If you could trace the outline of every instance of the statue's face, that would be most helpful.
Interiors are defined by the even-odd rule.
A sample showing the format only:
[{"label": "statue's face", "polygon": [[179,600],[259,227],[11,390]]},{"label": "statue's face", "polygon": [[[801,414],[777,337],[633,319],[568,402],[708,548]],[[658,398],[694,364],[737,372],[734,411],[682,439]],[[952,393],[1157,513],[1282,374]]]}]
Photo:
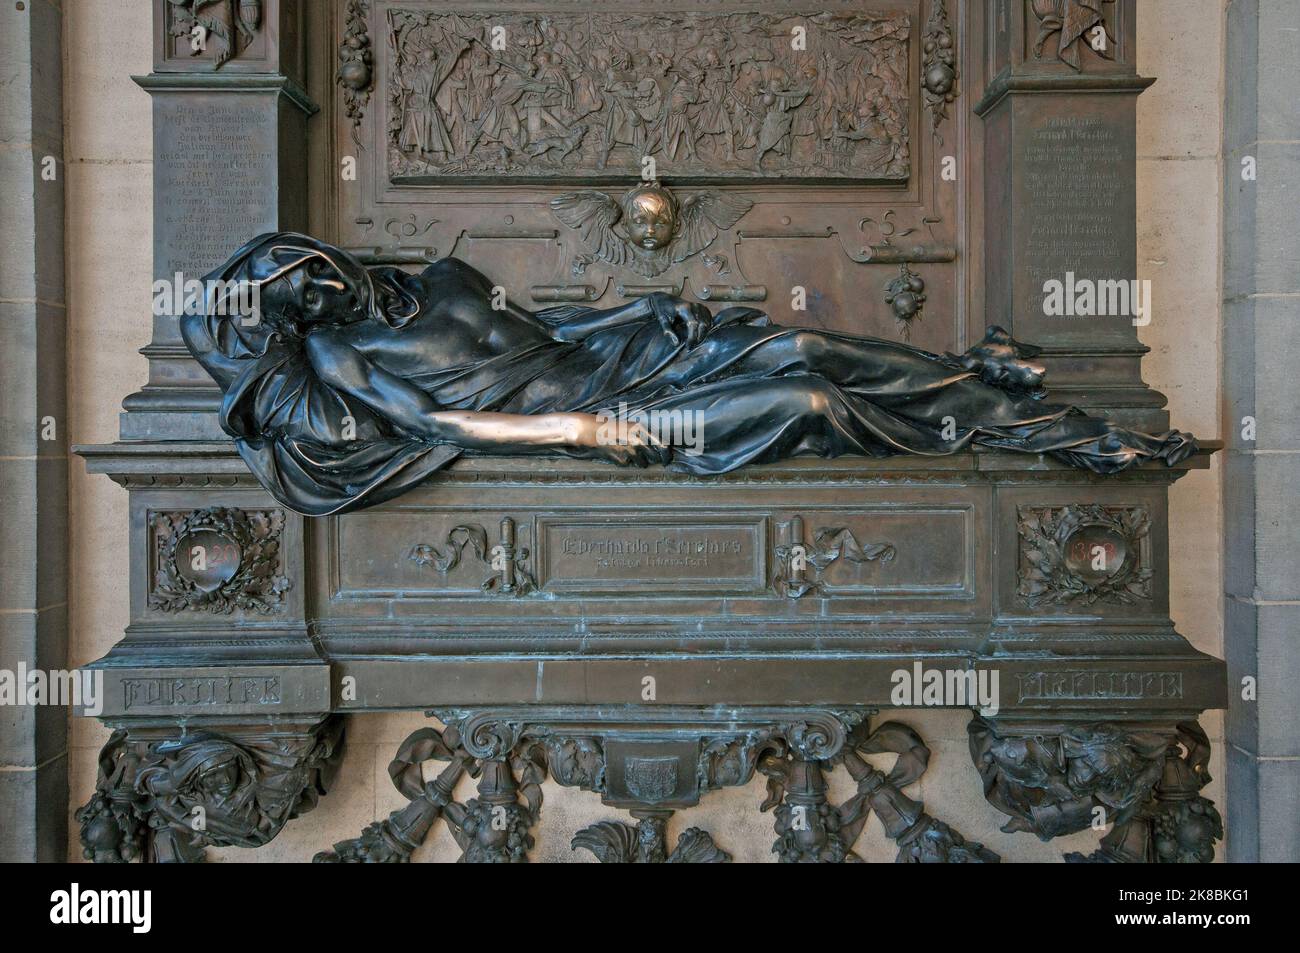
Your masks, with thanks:
[{"label": "statue's face", "polygon": [[348,323],[365,318],[365,311],[356,292],[332,264],[323,258],[313,256],[264,290],[262,305],[264,311],[275,310],[286,312],[307,323]]},{"label": "statue's face", "polygon": [[625,211],[625,225],[630,241],[641,249],[654,250],[666,246],[672,239],[675,228],[675,215],[671,204],[665,197],[652,193],[646,193],[636,196]]},{"label": "statue's face", "polygon": [[226,800],[237,790],[239,778],[237,766],[232,763],[226,763],[209,769],[202,774],[199,781],[199,786],[205,796],[215,801],[220,802]]}]

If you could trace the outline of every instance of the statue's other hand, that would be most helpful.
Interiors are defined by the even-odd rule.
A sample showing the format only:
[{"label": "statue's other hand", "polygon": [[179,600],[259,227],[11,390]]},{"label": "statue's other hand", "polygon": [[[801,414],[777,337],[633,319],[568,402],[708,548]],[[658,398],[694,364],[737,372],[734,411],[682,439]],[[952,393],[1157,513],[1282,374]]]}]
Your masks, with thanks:
[{"label": "statue's other hand", "polygon": [[650,296],[650,303],[654,314],[664,332],[676,346],[685,343],[689,349],[703,341],[713,326],[714,318],[707,308],[702,305],[680,299],[664,293],[656,292]]},{"label": "statue's other hand", "polygon": [[962,355],[947,355],[947,359],[977,373],[983,382],[1017,394],[1022,394],[1040,400],[1045,394],[1044,378],[1046,371],[1043,365],[1026,360],[1041,354],[1041,348],[1016,341],[1007,331],[997,326],[989,326],[983,340],[970,348]]}]

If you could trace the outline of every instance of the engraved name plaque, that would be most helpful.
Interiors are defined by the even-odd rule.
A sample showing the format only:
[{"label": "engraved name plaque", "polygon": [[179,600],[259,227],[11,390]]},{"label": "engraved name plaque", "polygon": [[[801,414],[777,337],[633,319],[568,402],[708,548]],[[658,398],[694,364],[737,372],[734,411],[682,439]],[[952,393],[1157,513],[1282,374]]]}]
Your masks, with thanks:
[{"label": "engraved name plaque", "polygon": [[1017,704],[1032,700],[1080,700],[1113,699],[1133,700],[1154,699],[1178,700],[1183,698],[1183,678],[1181,672],[1161,671],[1090,671],[1034,672],[1017,674],[1018,693]]},{"label": "engraved name plaque", "polygon": [[281,680],[277,675],[257,677],[253,676],[127,678],[122,680],[123,698],[123,709],[186,707],[231,707],[243,705],[277,706],[281,704]]},{"label": "engraved name plaque", "polygon": [[757,518],[726,521],[705,518],[609,519],[538,517],[538,531],[542,587],[547,590],[640,592],[665,595],[686,591],[760,592],[766,588],[764,520]]}]

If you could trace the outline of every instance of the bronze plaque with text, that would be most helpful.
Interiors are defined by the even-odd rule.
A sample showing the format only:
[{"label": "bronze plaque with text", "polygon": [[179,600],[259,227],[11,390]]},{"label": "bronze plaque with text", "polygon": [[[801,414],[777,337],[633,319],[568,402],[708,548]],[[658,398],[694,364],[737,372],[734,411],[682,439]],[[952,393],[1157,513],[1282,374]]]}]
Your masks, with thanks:
[{"label": "bronze plaque with text", "polygon": [[537,518],[541,573],[538,584],[546,591],[612,591],[670,595],[684,591],[715,591],[753,593],[766,589],[765,551],[766,543],[765,521],[760,517],[743,517],[725,520],[668,517],[595,519],[589,518],[541,517]]}]

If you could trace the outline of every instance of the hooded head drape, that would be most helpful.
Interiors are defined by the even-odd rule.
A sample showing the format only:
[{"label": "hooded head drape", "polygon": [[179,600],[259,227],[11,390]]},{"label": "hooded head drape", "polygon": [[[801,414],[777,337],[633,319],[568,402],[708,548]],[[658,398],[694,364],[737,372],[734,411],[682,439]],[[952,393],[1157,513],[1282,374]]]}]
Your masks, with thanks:
[{"label": "hooded head drape", "polygon": [[419,302],[399,284],[401,273],[371,272],[348,254],[308,236],[291,233],[267,233],[247,242],[224,264],[206,276],[203,312],[183,316],[181,326],[186,346],[224,389],[219,421],[258,480],[278,501],[303,514],[317,516],[349,511],[400,495],[459,456],[460,448],[418,442],[396,432],[366,406],[318,380],[304,351],[302,338],[311,331],[292,314],[266,309],[256,316],[229,313],[240,283],[264,303],[270,286],[314,261],[333,269],[356,298],[357,313],[399,329],[419,314]]}]

